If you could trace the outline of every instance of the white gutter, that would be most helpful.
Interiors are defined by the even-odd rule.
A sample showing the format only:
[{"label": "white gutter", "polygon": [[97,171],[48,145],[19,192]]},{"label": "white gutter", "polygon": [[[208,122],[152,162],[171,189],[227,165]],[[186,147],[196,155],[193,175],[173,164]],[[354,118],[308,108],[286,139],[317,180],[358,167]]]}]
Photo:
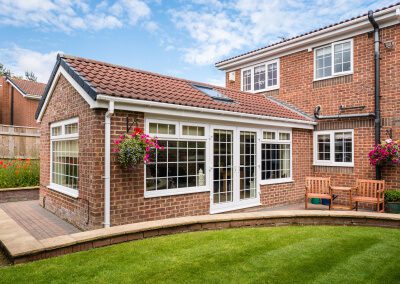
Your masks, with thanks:
[{"label": "white gutter", "polygon": [[[279,57],[283,54],[285,55],[305,49],[316,43],[328,38],[330,41],[332,37],[342,34],[349,37],[354,35],[350,33],[354,33],[357,34],[371,31],[372,29],[366,16],[365,16],[340,24],[296,38],[294,38],[286,42],[278,43],[278,44],[245,54],[214,64],[220,70],[230,70],[240,65],[254,61],[261,58]],[[399,5],[375,13],[377,22],[381,22],[382,27],[393,25],[399,23]]]},{"label": "white gutter", "polygon": [[110,219],[110,172],[111,150],[111,136],[110,138],[111,130],[111,117],[114,113],[114,101],[110,99],[109,103],[108,110],[105,115],[105,148],[104,171],[104,185],[105,189],[104,196],[104,227],[107,228],[111,226]]},{"label": "white gutter", "polygon": [[[97,101],[105,100],[106,101],[114,100],[115,102],[135,105],[147,107],[155,107],[167,109],[172,109],[188,111],[196,112],[213,114],[222,116],[223,115],[229,116],[242,117],[254,119],[275,121],[284,122],[288,122],[300,124],[305,125],[314,125],[318,124],[314,121],[308,120],[292,119],[252,114],[236,112],[227,111],[215,109],[210,109],[198,107],[180,105],[168,103],[164,103],[134,99],[115,97],[104,95],[99,94],[97,97]],[[305,118],[310,118],[304,115]]]}]

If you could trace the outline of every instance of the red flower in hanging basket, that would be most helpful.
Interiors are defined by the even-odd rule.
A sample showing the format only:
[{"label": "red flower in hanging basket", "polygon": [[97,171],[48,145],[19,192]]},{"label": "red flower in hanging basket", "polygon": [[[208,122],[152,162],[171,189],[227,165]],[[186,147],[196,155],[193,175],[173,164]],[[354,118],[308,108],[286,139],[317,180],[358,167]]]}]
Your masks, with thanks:
[{"label": "red flower in hanging basket", "polygon": [[380,144],[376,145],[372,151],[368,154],[370,161],[371,165],[375,166],[380,165],[390,164],[391,165],[400,165],[400,140],[396,141],[395,141],[391,139],[387,139]]},{"label": "red flower in hanging basket", "polygon": [[146,163],[150,162],[150,153],[152,149],[158,149],[163,150],[163,147],[159,146],[157,137],[151,137],[147,134],[144,133],[143,129],[138,127],[134,129],[134,133],[130,135],[127,134],[119,136],[121,137],[113,143],[118,147],[114,149],[114,152],[118,154],[118,160],[121,165],[125,168],[135,167],[134,166],[143,162]]}]

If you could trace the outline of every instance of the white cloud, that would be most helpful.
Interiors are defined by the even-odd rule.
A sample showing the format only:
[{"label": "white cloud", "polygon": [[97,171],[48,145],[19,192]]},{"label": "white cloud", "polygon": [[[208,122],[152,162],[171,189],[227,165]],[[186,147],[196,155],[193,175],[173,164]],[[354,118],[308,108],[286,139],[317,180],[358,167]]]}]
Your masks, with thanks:
[{"label": "white cloud", "polygon": [[20,76],[24,76],[25,71],[30,71],[34,72],[38,79],[38,82],[42,82],[47,83],[53,67],[56,61],[57,54],[63,52],[59,51],[52,51],[48,53],[42,53],[35,51],[21,48],[17,46],[12,47],[7,49],[0,49],[0,62],[5,65],[6,68],[11,70],[14,75]]},{"label": "white cloud", "polygon": [[144,23],[144,26],[146,30],[152,33],[157,32],[155,31],[159,30],[159,27],[157,23],[153,21],[149,21]]},{"label": "white cloud", "polygon": [[211,78],[206,81],[208,83],[215,86],[225,87],[226,83],[225,80],[225,76],[224,74],[222,75],[218,78]]},{"label": "white cloud", "polygon": [[72,0],[0,0],[0,26],[12,25],[13,26],[36,27],[44,29],[59,30],[66,32],[71,32],[74,30],[98,30],[119,28],[125,25],[136,25],[139,21],[146,20],[150,17],[151,10],[147,4],[142,0],[116,0],[111,6],[107,1],[103,1],[94,5],[90,5],[87,1],[83,0],[74,1]]},{"label": "white cloud", "polygon": [[374,1],[356,0],[351,1],[345,0],[305,0],[301,1],[291,0],[230,0],[224,2],[220,0],[207,1],[201,0],[194,0],[195,5],[187,5],[177,9],[169,10],[172,20],[176,27],[184,32],[188,39],[181,49],[184,53],[183,57],[186,62],[201,65],[210,64],[234,54],[260,47],[279,41],[281,37],[290,37],[364,13],[370,9],[374,9],[388,5],[389,0]]}]

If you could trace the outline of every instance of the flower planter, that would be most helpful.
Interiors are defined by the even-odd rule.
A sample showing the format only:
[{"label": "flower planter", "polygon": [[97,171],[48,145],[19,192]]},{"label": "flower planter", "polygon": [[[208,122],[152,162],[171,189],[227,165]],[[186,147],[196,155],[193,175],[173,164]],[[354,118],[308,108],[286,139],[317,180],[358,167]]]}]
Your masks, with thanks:
[{"label": "flower planter", "polygon": [[321,201],[322,205],[326,205],[329,206],[331,201],[328,199],[323,199],[321,200],[322,202]]},{"label": "flower planter", "polygon": [[385,212],[387,213],[391,213],[400,214],[400,202],[387,202],[385,205]]},{"label": "flower planter", "polygon": [[311,203],[314,204],[320,204],[320,199],[318,198],[311,198]]}]

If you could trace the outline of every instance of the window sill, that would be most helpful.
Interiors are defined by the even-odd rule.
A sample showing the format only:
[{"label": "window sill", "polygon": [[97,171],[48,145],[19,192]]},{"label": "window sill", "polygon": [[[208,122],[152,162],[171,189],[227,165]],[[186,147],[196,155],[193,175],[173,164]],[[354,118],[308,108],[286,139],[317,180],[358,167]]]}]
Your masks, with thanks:
[{"label": "window sill", "polygon": [[205,187],[196,187],[194,188],[186,188],[176,189],[166,190],[162,190],[146,191],[145,189],[144,196],[146,198],[165,197],[167,196],[180,195],[198,193],[205,192],[209,192],[210,190]]},{"label": "window sill", "polygon": [[349,75],[353,75],[354,72],[352,71],[350,72],[342,73],[335,75],[333,75],[328,77],[318,78],[314,78],[313,82],[324,81],[322,80],[327,80],[331,79],[345,76]]},{"label": "window sill", "polygon": [[319,163],[313,163],[313,166],[318,166],[335,167],[354,167],[354,163],[341,163],[343,164],[339,163],[335,164],[334,162],[334,164],[330,163],[331,164]]},{"label": "window sill", "polygon": [[[273,87],[261,90],[254,91],[250,91],[251,93],[255,93],[256,94],[270,91],[279,90],[279,86],[275,86],[277,87]],[[248,90],[247,92],[249,92]]]},{"label": "window sill", "polygon": [[48,188],[55,191],[63,194],[74,198],[78,198],[79,194],[79,191],[55,184],[51,184],[46,187]]},{"label": "window sill", "polygon": [[260,181],[260,185],[270,185],[277,184],[288,183],[292,183],[295,181],[291,178],[286,178],[284,179],[268,180],[262,180]]}]

